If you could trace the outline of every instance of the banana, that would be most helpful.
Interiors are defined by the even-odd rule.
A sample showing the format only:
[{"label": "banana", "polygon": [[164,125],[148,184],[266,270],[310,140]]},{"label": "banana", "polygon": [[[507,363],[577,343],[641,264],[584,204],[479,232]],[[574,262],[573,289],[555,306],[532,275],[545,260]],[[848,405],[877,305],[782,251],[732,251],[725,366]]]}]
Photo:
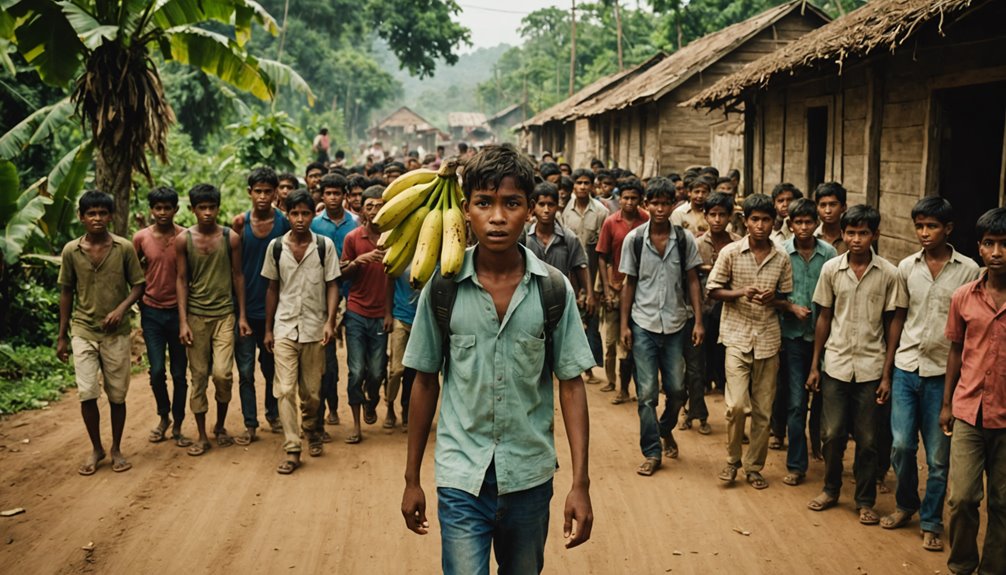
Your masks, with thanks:
[{"label": "banana", "polygon": [[415,289],[420,289],[431,277],[439,260],[443,226],[443,213],[442,206],[444,198],[443,194],[437,206],[428,213],[425,218],[419,234],[417,248],[412,260],[412,266],[410,276],[410,285]]},{"label": "banana", "polygon": [[437,194],[442,188],[442,180],[438,178],[429,182],[415,185],[398,194],[384,205],[375,217],[374,222],[382,233],[395,227],[417,208],[430,198],[431,194]]},{"label": "banana", "polygon": [[428,169],[418,169],[402,174],[386,187],[382,195],[383,200],[387,202],[406,190],[418,184],[429,183],[437,176],[437,171]]},{"label": "banana", "polygon": [[377,244],[377,247],[382,249],[389,245],[388,239],[393,231],[388,231],[382,233],[379,237]]},{"label": "banana", "polygon": [[452,182],[447,198],[446,207],[443,216],[443,241],[440,258],[441,264],[441,273],[446,279],[455,276],[460,270],[463,263],[466,246],[464,218],[460,207],[456,201],[456,194],[457,184]]},{"label": "banana", "polygon": [[389,232],[389,237],[386,243],[388,247],[383,261],[386,273],[394,277],[400,276],[412,259],[418,242],[418,237],[422,224],[430,210],[429,202],[416,210],[404,221]]}]

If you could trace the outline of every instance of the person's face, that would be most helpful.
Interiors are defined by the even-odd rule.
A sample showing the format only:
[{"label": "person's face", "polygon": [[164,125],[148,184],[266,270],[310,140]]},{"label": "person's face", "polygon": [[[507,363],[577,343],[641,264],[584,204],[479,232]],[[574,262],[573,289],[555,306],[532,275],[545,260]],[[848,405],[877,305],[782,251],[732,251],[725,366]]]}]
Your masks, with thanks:
[{"label": "person's face", "polygon": [[544,224],[553,224],[558,208],[558,202],[552,198],[544,195],[539,197],[534,205],[533,211],[534,215],[538,221]]},{"label": "person's face", "polygon": [[102,234],[106,232],[111,221],[112,213],[106,207],[91,207],[83,212],[79,212],[79,218],[84,227],[86,232],[93,235]]},{"label": "person's face", "polygon": [[577,199],[584,200],[590,197],[591,190],[593,186],[591,178],[584,176],[580,176],[574,182],[574,187],[573,192]]},{"label": "person's face", "polygon": [[316,168],[307,172],[305,179],[307,187],[309,191],[316,189],[320,181],[324,174],[322,170]]},{"label": "person's face", "polygon": [[251,199],[254,210],[261,212],[269,210],[272,206],[276,196],[276,188],[270,184],[265,182],[257,182],[248,189],[248,193]]},{"label": "person's face", "polygon": [[220,204],[209,202],[200,202],[191,208],[196,218],[198,224],[204,226],[210,226],[215,224],[220,208]]},{"label": "person's face", "polygon": [[289,194],[291,192],[296,189],[296,182],[289,180],[281,180],[277,189],[277,196],[276,203],[279,205],[283,205],[284,200]]},{"label": "person's face", "polygon": [[845,206],[839,202],[835,196],[824,196],[817,203],[818,214],[822,223],[830,225],[837,224],[845,210]]},{"label": "person's face", "polygon": [[389,170],[384,172],[384,178],[386,185],[391,183],[400,176],[403,174],[397,170]]},{"label": "person's face", "polygon": [[362,199],[363,187],[353,187],[348,194],[348,202],[351,209],[356,213],[360,213],[362,208]]},{"label": "person's face", "polygon": [[600,180],[599,189],[600,195],[606,198],[611,196],[615,188],[615,181],[610,178],[604,178]]},{"label": "person's face", "polygon": [[421,167],[419,160],[414,158],[409,158],[407,165],[407,169],[410,171],[418,169]]},{"label": "person's face", "polygon": [[774,202],[779,219],[785,219],[788,215],[788,207],[793,198],[792,192],[786,191],[778,194]]},{"label": "person's face", "polygon": [[731,215],[723,206],[714,206],[713,208],[706,211],[704,216],[709,227],[710,232],[715,233],[722,233],[726,228],[730,220]]},{"label": "person's face", "polygon": [[818,225],[816,219],[810,216],[799,216],[789,220],[789,229],[797,240],[806,241],[813,238],[814,233]]},{"label": "person's face", "polygon": [[363,203],[362,209],[363,209],[362,215],[368,222],[372,222],[374,218],[383,206],[385,202],[380,197],[375,199],[366,199]]},{"label": "person's face", "polygon": [[683,180],[679,180],[675,182],[676,197],[676,201],[686,201],[688,198],[688,192],[686,188]]},{"label": "person's face", "polygon": [[915,232],[920,243],[925,250],[946,243],[954,225],[951,223],[944,224],[934,217],[928,216],[919,216],[914,219],[914,224]]},{"label": "person's face", "polygon": [[558,189],[559,201],[559,207],[561,208],[565,206],[568,202],[571,195],[570,191],[563,188]]},{"label": "person's face", "polygon": [[161,226],[166,226],[171,224],[178,210],[178,206],[173,205],[169,202],[156,202],[151,208],[151,215],[156,225]]},{"label": "person's face", "polygon": [[569,176],[571,175],[572,171],[570,167],[566,165],[560,165],[560,171],[562,175]]},{"label": "person's face", "polygon": [[726,182],[717,185],[715,191],[733,195],[733,184]]},{"label": "person's face", "polygon": [[518,239],[530,214],[530,209],[525,192],[517,187],[512,177],[507,177],[502,180],[497,190],[473,190],[465,207],[465,213],[480,246],[492,252],[502,252],[512,247]]},{"label": "person's face", "polygon": [[1000,274],[1006,271],[1006,235],[997,235],[986,233],[978,243],[979,249],[979,254],[983,262],[991,273]]},{"label": "person's face", "polygon": [[332,187],[327,187],[322,192],[322,200],[325,206],[326,210],[338,213],[342,209],[342,205],[345,195],[342,188]]},{"label": "person's face", "polygon": [[849,252],[856,255],[863,255],[869,252],[873,242],[878,234],[871,230],[867,224],[863,223],[856,225],[848,225],[842,232],[843,240],[849,248]]},{"label": "person's face", "polygon": [[298,234],[304,234],[310,232],[310,226],[315,214],[313,210],[309,209],[308,204],[298,203],[286,214],[289,221],[292,231]]},{"label": "person's face", "polygon": [[709,192],[709,188],[703,185],[695,185],[689,191],[689,200],[693,207],[699,207],[704,203]]},{"label": "person's face", "polygon": [[557,185],[561,179],[561,173],[557,174],[552,174],[548,176],[545,178],[547,182]]},{"label": "person's face", "polygon": [[642,198],[638,191],[634,189],[623,190],[619,198],[618,202],[623,214],[628,216],[633,217],[638,213],[638,209]]},{"label": "person's face", "polygon": [[768,239],[773,227],[774,217],[765,212],[759,211],[753,211],[750,215],[745,218],[745,222],[749,236],[755,241],[764,241]]},{"label": "person's face", "polygon": [[668,222],[672,211],[673,203],[669,198],[657,197],[647,201],[646,205],[650,218],[651,223],[662,225]]}]

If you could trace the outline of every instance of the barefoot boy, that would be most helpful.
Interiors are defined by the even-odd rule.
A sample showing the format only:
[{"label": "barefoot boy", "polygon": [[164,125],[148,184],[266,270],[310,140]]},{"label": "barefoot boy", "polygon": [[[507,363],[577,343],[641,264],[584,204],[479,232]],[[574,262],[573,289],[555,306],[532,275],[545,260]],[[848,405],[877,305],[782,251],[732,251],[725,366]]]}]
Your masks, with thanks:
[{"label": "barefoot boy", "polygon": [[[467,252],[460,274],[449,280],[433,279],[422,292],[404,363],[418,371],[412,394],[406,474],[402,511],[407,527],[418,534],[427,534],[426,499],[420,483],[420,469],[440,391],[437,372],[446,365],[435,452],[438,504],[442,538],[442,570],[448,574],[488,573],[492,546],[502,573],[541,573],[556,463],[553,439],[553,372],[559,380],[560,403],[571,451],[573,487],[566,499],[563,530],[567,549],[589,540],[593,518],[589,494],[588,463],[588,420],[585,391],[580,374],[594,364],[569,283],[517,242],[530,212],[528,199],[534,187],[533,165],[511,145],[490,145],[467,162],[464,174],[465,214],[479,243]],[[435,284],[454,281],[455,295],[444,334],[434,310]],[[548,308],[561,311],[561,319],[541,307],[545,299],[565,302]],[[545,316],[557,319],[551,332],[546,331]],[[566,287],[556,290],[555,277]]]},{"label": "barefoot boy", "polygon": [[288,457],[276,468],[279,474],[290,474],[300,466],[301,445],[295,395],[300,397],[301,428],[309,443],[309,454],[315,458],[323,453],[320,432],[323,428],[316,416],[320,401],[319,392],[324,365],[324,348],[333,337],[338,298],[338,288],[336,281],[340,274],[337,255],[331,239],[312,233],[310,228],[315,212],[314,200],[304,189],[290,194],[286,201],[291,230],[285,235],[270,242],[261,274],[269,281],[266,294],[265,345],[276,357],[276,377],[274,391],[285,436],[283,448]]},{"label": "barefoot boy", "polygon": [[78,206],[78,216],[85,230],[85,235],[66,244],[61,255],[62,261],[58,281],[61,287],[59,330],[56,351],[58,359],[66,362],[72,349],[76,382],[81,403],[81,414],[92,445],[92,453],[77,470],[82,475],[92,475],[106,455],[102,444],[100,430],[100,414],[97,402],[103,387],[108,399],[112,425],[112,471],[123,472],[132,467],[121,453],[121,439],[125,423],[126,409],[125,401],[129,383],[131,362],[130,333],[130,307],[143,295],[145,276],[130,240],[112,234],[108,230],[114,208],[113,197],[97,191],[87,191],[81,196]]},{"label": "barefoot boy", "polygon": [[188,448],[188,455],[199,456],[211,448],[206,431],[207,389],[211,368],[215,391],[217,417],[214,433],[218,446],[225,447],[234,443],[224,427],[232,390],[233,349],[235,334],[234,300],[238,308],[238,335],[249,337],[252,333],[245,316],[244,282],[241,267],[241,243],[239,235],[217,224],[221,198],[219,190],[210,184],[198,184],[189,191],[190,206],[196,217],[196,224],[186,230],[176,242],[177,275],[176,284],[179,309],[180,341],[186,345],[191,378],[190,404],[198,429],[197,442]]}]

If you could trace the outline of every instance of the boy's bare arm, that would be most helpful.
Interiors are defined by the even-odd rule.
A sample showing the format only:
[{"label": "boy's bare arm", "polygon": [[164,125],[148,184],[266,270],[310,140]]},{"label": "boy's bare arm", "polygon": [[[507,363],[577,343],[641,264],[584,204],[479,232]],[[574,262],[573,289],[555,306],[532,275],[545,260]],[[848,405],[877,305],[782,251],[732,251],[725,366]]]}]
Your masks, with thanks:
[{"label": "boy's bare arm", "polygon": [[144,293],[145,283],[140,283],[133,286],[125,299],[103,319],[102,328],[107,332],[115,330],[120,324],[128,309],[140,299]]},{"label": "boy's bare arm", "polygon": [[589,540],[592,529],[593,517],[589,491],[588,455],[589,451],[589,417],[583,381],[578,375],[575,379],[559,381],[560,405],[571,452],[573,483],[565,503],[563,535],[567,539],[565,548],[573,548]]},{"label": "boy's bare arm", "polygon": [[419,535],[428,533],[429,523],[426,516],[426,501],[424,492],[421,486],[420,474],[422,462],[436,408],[439,395],[439,381],[438,374],[419,371],[416,375],[413,384],[409,409],[409,427],[405,479],[406,485],[404,490],[401,510],[408,528]]},{"label": "boy's bare arm", "polygon": [[252,331],[247,321],[246,310],[246,304],[243,273],[241,267],[241,246],[240,235],[235,233],[230,235],[232,281],[238,305],[239,327],[239,335],[246,337],[252,335]]},{"label": "boy's bare arm", "polygon": [[809,375],[806,384],[806,388],[816,392],[820,389],[820,374],[819,367],[825,343],[830,335],[831,327],[831,323],[833,316],[833,309],[829,307],[820,307],[818,318],[815,327],[815,334],[812,360]]},{"label": "boy's bare arm", "polygon": [[335,336],[336,317],[338,308],[339,288],[338,284],[336,280],[326,282],[326,292],[327,314],[323,336],[322,345],[327,345]]},{"label": "boy's bare arm", "polygon": [[390,334],[393,330],[394,320],[393,322],[394,299],[395,285],[397,282],[396,278],[390,277],[386,283],[385,304],[385,313],[383,323],[383,329],[386,334]]},{"label": "boy's bare arm", "polygon": [[952,413],[952,402],[955,389],[959,381],[962,367],[962,361],[963,343],[951,341],[950,349],[947,362],[947,369],[945,377],[945,385],[943,399],[940,414],[940,424],[944,434],[950,436],[952,432],[954,419]]},{"label": "boy's bare arm", "polygon": [[894,359],[900,337],[900,328],[896,338],[894,332],[896,319],[898,311],[897,308],[895,312],[884,312],[883,317],[886,347],[883,368],[880,385],[877,391],[877,400],[878,404],[882,404],[886,403],[890,396],[891,388],[891,381]]},{"label": "boy's bare arm", "polygon": [[620,329],[622,342],[626,349],[631,349],[632,345],[632,334],[629,325],[630,314],[636,288],[637,278],[631,275],[627,275],[620,296]]},{"label": "boy's bare arm", "polygon": [[61,287],[60,296],[60,308],[59,329],[57,338],[56,353],[59,360],[65,362],[69,359],[68,333],[69,323],[72,310],[74,291],[73,287],[65,285]]},{"label": "boy's bare arm", "polygon": [[701,345],[705,335],[702,319],[702,304],[701,287],[697,269],[694,268],[687,271],[687,288],[689,292],[690,301],[695,320],[691,336],[693,347]]},{"label": "boy's bare arm", "polygon": [[577,276],[581,285],[586,290],[586,311],[588,315],[593,315],[595,312],[595,299],[593,291],[593,283],[590,279],[590,273],[589,266],[585,266],[579,268],[574,272]]},{"label": "boy's bare arm", "polygon": [[176,257],[176,294],[178,305],[179,322],[180,328],[179,337],[182,344],[188,346],[192,344],[192,335],[187,320],[188,279],[186,241],[175,241]]},{"label": "boy's bare arm", "polygon": [[279,292],[279,281],[270,279],[266,290],[265,309],[265,331],[263,339],[263,343],[270,353],[274,353],[274,348],[275,340],[273,331],[274,329],[276,310],[278,306]]}]

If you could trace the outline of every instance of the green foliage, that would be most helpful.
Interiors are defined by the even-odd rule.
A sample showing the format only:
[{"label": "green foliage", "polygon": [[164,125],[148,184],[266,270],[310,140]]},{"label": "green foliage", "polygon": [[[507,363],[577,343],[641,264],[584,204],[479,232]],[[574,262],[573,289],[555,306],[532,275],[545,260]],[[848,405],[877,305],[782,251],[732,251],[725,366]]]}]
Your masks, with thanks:
[{"label": "green foliage", "polygon": [[0,414],[9,414],[28,409],[39,409],[58,399],[65,389],[74,385],[74,378],[71,366],[61,362],[56,358],[54,350],[50,347],[13,346],[3,342],[0,346]]},{"label": "green foliage", "polygon": [[[227,126],[238,138],[232,145],[234,152],[233,157],[242,168],[249,169],[261,166],[269,166],[280,171],[294,171],[297,157],[297,142],[300,138],[300,131],[290,120],[285,112],[261,115],[254,113],[240,122]],[[220,167],[226,168],[230,163],[230,159]]]},{"label": "green foliage", "polygon": [[0,251],[4,264],[9,265],[16,263],[21,254],[33,237],[40,234],[39,222],[45,213],[47,205],[52,203],[52,199],[39,193],[45,180],[40,180],[22,192],[15,165],[7,160],[0,160]]},{"label": "green foliage", "polygon": [[57,283],[58,266],[43,261],[36,264],[23,264],[11,269],[5,287],[8,288],[9,305],[4,316],[6,320],[5,324],[0,330],[0,340],[16,345],[45,346],[51,345],[58,331],[60,287]]}]

